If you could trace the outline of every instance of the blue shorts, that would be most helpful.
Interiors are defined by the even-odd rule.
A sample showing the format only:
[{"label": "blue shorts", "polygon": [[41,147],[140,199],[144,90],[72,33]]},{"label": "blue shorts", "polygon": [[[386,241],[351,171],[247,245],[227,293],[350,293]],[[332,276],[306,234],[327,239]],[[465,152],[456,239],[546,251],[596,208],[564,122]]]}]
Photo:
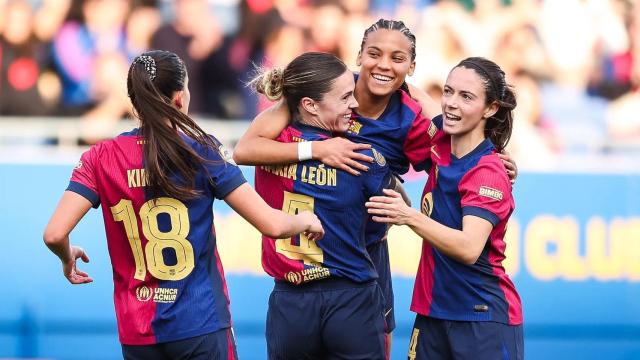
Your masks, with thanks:
[{"label": "blue shorts", "polygon": [[122,352],[124,360],[169,360],[176,359],[207,360],[212,359],[219,360],[238,359],[234,337],[232,328],[226,328],[215,332],[187,339],[149,345],[122,345]]},{"label": "blue shorts", "polygon": [[338,278],[330,278],[301,285],[295,285],[277,281],[270,296],[266,331],[268,359],[385,359],[385,345],[383,307],[383,298],[377,283],[373,281],[361,284]]},{"label": "blue shorts", "polygon": [[390,333],[396,328],[394,308],[394,297],[388,247],[388,242],[384,240],[368,246],[367,250],[376,270],[378,274],[378,278],[377,281],[384,297],[384,309],[386,325],[385,332]]},{"label": "blue shorts", "polygon": [[519,360],[524,358],[523,325],[512,326],[501,323],[486,321],[454,321],[437,319],[417,314],[410,341],[408,355],[408,360],[427,359],[431,360],[448,359],[499,360]]}]

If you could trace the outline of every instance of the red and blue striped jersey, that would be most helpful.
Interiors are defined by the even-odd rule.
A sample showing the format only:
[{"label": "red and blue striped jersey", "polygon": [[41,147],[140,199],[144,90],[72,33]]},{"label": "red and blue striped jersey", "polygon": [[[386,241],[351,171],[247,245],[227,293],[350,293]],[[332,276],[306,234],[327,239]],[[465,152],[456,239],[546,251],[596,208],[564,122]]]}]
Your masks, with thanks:
[{"label": "red and blue striped jersey", "polygon": [[[286,239],[272,239],[263,235],[262,264],[265,271],[277,280],[282,280],[297,284],[332,277],[346,278],[355,282],[364,282],[377,278],[377,273],[366,249],[365,230],[370,218],[364,205],[370,196],[381,194],[384,187],[388,185],[391,175],[383,155],[372,149],[362,152],[376,159],[368,171],[356,176],[314,160],[286,165],[270,166],[261,166],[256,168],[256,190],[270,206],[292,214],[307,210],[312,211],[319,217],[325,230],[325,237],[317,242],[311,241],[303,234]],[[331,134],[321,129],[298,123],[294,123],[282,131],[277,140],[281,142],[321,141],[329,138]],[[387,227],[382,223],[378,227],[377,240],[383,237]]]},{"label": "red and blue striped jersey", "polygon": [[230,326],[229,300],[222,265],[217,252],[212,207],[214,198],[222,199],[246,181],[237,166],[227,161],[228,155],[221,156],[218,152],[183,136],[184,140],[199,154],[210,162],[196,177],[195,187],[202,193],[197,199],[183,201],[165,196],[149,197],[142,148],[144,140],[136,129],[95,145],[83,154],[80,161],[73,171],[67,190],[76,192],[89,200],[95,208],[102,205],[108,248],[113,270],[115,307],[120,341],[128,345],[153,344],[184,339],[213,332]]},{"label": "red and blue striped jersey", "polygon": [[[443,136],[431,149],[431,158],[434,163],[424,190],[421,204],[422,212],[436,221],[454,229],[462,230],[462,220],[465,215],[478,216],[490,222],[494,227],[476,264],[470,265],[463,264],[442,253],[424,241],[410,310],[423,315],[447,320],[468,321],[492,321],[512,325],[522,324],[523,319],[521,301],[513,283],[505,272],[502,262],[505,258],[506,245],[504,239],[507,223],[515,207],[510,180],[492,142],[487,138],[471,152],[459,159],[452,155],[449,136]],[[441,134],[442,116],[433,119]]]}]

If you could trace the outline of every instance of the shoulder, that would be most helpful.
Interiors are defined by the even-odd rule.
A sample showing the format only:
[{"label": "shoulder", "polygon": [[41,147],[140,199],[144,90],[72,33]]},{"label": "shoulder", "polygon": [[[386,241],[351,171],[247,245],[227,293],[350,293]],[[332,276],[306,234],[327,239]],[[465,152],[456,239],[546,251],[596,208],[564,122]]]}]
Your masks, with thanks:
[{"label": "shoulder", "polygon": [[482,155],[476,165],[467,171],[463,178],[466,183],[481,185],[485,184],[491,188],[497,188],[501,191],[511,191],[511,183],[507,174],[506,169],[502,161],[499,157],[497,153],[493,152],[489,154]]},{"label": "shoulder", "polygon": [[422,108],[418,101],[412,98],[405,90],[400,89],[395,92],[397,93],[400,103],[404,111],[410,112],[416,115],[422,113]]}]

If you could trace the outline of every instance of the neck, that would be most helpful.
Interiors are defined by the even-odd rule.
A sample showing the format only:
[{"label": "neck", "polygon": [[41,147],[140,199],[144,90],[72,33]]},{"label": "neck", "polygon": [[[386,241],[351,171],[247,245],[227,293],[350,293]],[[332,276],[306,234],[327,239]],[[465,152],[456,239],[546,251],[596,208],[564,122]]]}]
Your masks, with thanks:
[{"label": "neck", "polygon": [[304,114],[299,114],[301,115],[297,118],[300,123],[317,128],[329,131],[331,131],[327,126],[320,121],[317,117],[307,113]]},{"label": "neck", "polygon": [[475,129],[467,134],[453,135],[451,137],[451,151],[458,159],[468,154],[472,151],[481,143],[485,140],[484,129]]},{"label": "neck", "polygon": [[373,94],[366,89],[365,81],[358,78],[355,89],[354,95],[357,100],[359,105],[357,109],[357,113],[362,116],[373,119],[377,119],[385,110],[388,104],[392,94],[390,94],[383,96],[377,96]]}]

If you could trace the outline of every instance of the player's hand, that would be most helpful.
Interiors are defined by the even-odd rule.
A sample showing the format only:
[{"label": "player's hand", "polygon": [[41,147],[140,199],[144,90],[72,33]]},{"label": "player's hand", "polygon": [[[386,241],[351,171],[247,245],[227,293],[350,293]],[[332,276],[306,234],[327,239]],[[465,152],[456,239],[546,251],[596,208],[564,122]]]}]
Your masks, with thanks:
[{"label": "player's hand", "polygon": [[506,169],[507,174],[510,178],[511,184],[515,184],[516,179],[518,175],[518,172],[517,165],[514,160],[511,156],[509,152],[503,149],[501,153],[498,154],[502,161]]},{"label": "player's hand", "polygon": [[313,158],[320,161],[329,166],[343,170],[355,175],[359,175],[361,171],[367,171],[368,167],[357,161],[362,161],[372,163],[374,159],[366,155],[357,152],[358,150],[369,149],[372,145],[355,143],[340,137],[336,137],[322,141],[316,141],[312,142],[312,146]]},{"label": "player's hand", "polygon": [[308,227],[304,234],[309,240],[316,241],[320,240],[324,236],[325,232],[319,219],[315,214],[309,211],[305,211],[298,214],[299,218],[300,216],[304,222],[308,224]]},{"label": "player's hand", "polygon": [[79,284],[90,283],[94,280],[86,273],[77,268],[76,264],[79,257],[83,262],[87,263],[89,262],[89,258],[82,248],[77,246],[71,246],[71,259],[63,264],[63,271],[64,275],[71,284]]},{"label": "player's hand", "polygon": [[404,225],[408,224],[415,210],[408,206],[407,205],[399,193],[390,189],[384,189],[383,191],[386,196],[375,196],[370,198],[368,202],[365,203],[369,214],[373,215],[372,218],[374,221],[397,225]]}]

